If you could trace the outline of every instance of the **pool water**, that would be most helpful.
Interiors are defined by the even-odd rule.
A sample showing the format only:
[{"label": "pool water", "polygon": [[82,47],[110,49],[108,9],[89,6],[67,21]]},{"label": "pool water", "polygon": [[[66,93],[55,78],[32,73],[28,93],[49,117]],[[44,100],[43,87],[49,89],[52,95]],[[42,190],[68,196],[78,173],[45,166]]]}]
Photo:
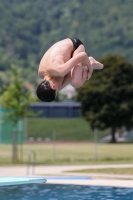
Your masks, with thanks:
[{"label": "pool water", "polygon": [[0,200],[133,200],[133,188],[119,188],[115,187],[91,186],[70,185],[51,184],[31,184],[27,185],[9,186],[4,186],[0,187]]}]

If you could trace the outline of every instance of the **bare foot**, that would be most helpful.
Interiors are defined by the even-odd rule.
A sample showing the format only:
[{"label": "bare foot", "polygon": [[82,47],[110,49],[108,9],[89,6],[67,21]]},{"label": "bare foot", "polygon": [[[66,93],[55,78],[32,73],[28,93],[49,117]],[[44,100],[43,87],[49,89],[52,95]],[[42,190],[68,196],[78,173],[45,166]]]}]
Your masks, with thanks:
[{"label": "bare foot", "polygon": [[94,59],[93,57],[89,57],[90,62],[92,66],[93,70],[98,70],[103,69],[103,64],[102,64]]}]

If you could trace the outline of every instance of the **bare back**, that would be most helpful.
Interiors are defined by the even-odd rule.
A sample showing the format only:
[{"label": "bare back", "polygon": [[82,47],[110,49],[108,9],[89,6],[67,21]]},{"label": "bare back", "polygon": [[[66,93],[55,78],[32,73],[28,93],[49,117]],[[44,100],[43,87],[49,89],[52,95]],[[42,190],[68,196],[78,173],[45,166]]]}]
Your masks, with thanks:
[{"label": "bare back", "polygon": [[66,63],[71,57],[74,49],[73,48],[73,44],[71,40],[72,39],[67,38],[67,39],[62,40],[56,43],[52,46],[48,50],[44,55],[40,63],[39,70],[39,76],[43,76],[48,73],[49,74],[52,76],[57,76],[57,70],[58,66],[55,67],[53,64],[55,61],[59,63],[60,64]]}]

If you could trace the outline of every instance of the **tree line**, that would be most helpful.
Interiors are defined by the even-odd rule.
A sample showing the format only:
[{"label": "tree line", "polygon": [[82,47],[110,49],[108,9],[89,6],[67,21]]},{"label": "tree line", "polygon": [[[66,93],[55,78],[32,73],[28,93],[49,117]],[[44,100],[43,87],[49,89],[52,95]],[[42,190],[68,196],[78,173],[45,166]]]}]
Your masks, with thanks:
[{"label": "tree line", "polygon": [[45,1],[41,0],[37,1],[27,0],[29,1],[15,0],[6,0],[0,2],[0,54],[0,84],[7,83],[9,82],[9,68],[12,63],[21,68],[23,77],[29,82],[36,86],[40,81],[37,75],[37,71],[40,60],[44,53],[51,45],[59,40],[69,37],[78,37],[85,45],[87,53],[97,59],[99,59],[110,53],[118,53],[124,55],[128,61],[133,61],[132,53],[133,39],[133,29],[132,22],[133,14],[132,10],[133,6],[132,0],[116,0],[109,1],[103,0],[71,0],[71,2],[64,0],[53,0]]}]

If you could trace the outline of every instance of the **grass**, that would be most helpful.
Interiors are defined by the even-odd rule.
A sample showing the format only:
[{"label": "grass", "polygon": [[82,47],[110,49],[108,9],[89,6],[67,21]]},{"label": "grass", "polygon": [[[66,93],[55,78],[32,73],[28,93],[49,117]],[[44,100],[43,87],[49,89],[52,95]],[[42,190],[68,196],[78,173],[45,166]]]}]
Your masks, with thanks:
[{"label": "grass", "polygon": [[66,171],[69,172],[73,172],[78,173],[76,172],[83,173],[89,173],[104,174],[116,174],[129,175],[133,175],[133,168],[105,168],[103,169],[90,169],[80,170]]},{"label": "grass", "polygon": [[[33,149],[36,153],[37,157],[37,164],[51,164],[53,165],[60,164],[103,164],[103,163],[107,164],[112,163],[133,163],[133,148],[132,144],[98,144],[97,147],[92,143],[77,143],[79,144],[73,143],[63,143],[51,144],[42,143],[38,144],[24,144],[23,147],[23,160],[19,159],[21,160],[16,164],[26,164],[28,159],[28,152]],[[0,165],[5,164],[12,164],[11,160],[12,156],[12,146],[10,145],[0,145]],[[20,146],[18,146],[18,157],[20,157]]]},{"label": "grass", "polygon": [[[91,141],[95,140],[93,138],[94,133],[93,131],[87,122],[82,118],[29,118],[28,121],[28,128],[27,126],[28,133],[28,137],[32,137],[36,138],[40,137],[44,140],[46,138],[51,138],[52,140],[52,130],[55,130],[56,132],[56,140],[59,141]],[[100,138],[105,135],[109,134],[109,130],[104,130],[106,131],[98,131],[99,138]]]}]

